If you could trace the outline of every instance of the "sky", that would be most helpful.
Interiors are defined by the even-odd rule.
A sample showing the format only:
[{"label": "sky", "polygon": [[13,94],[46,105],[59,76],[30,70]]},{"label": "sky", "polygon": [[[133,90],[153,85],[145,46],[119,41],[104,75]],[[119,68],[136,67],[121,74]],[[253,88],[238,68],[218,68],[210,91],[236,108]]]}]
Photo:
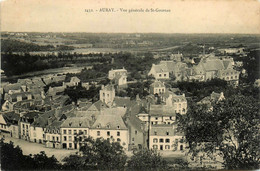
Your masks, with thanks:
[{"label": "sky", "polygon": [[[20,32],[97,32],[120,33],[211,33],[237,33],[260,34],[260,1],[254,0],[159,0],[85,0],[2,0],[0,12],[1,21],[0,26],[1,31]],[[132,9],[158,9],[170,10],[170,12],[137,12],[133,13],[125,12],[120,12],[120,7],[127,10]],[[100,8],[114,8],[117,12],[99,12]],[[85,12],[85,9],[92,9],[94,12]]]}]

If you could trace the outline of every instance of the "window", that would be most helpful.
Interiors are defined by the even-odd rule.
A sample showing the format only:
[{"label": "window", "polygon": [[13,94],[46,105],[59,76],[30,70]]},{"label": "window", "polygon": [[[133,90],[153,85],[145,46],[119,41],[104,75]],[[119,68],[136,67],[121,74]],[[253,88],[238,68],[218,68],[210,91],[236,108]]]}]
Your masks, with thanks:
[{"label": "window", "polygon": [[100,131],[97,131],[97,136],[100,136]]},{"label": "window", "polygon": [[73,137],[69,136],[69,141],[72,141],[72,138]]},{"label": "window", "polygon": [[84,134],[86,135],[87,134],[87,130],[84,130]]},{"label": "window", "polygon": [[110,136],[110,131],[107,131],[107,136]]},{"label": "window", "polygon": [[160,77],[163,75],[159,74],[159,78]]},{"label": "window", "polygon": [[169,132],[167,130],[166,135],[169,135]]},{"label": "window", "polygon": [[180,145],[180,149],[182,152],[183,148],[183,145]]},{"label": "window", "polygon": [[158,143],[158,139],[156,138],[154,138],[153,141],[153,143]]},{"label": "window", "polygon": [[65,136],[63,137],[64,141],[67,141],[67,137]]},{"label": "window", "polygon": [[132,138],[132,141],[134,141],[134,138]]},{"label": "window", "polygon": [[165,149],[170,149],[170,145],[165,145]]},{"label": "window", "polygon": [[181,104],[179,104],[179,108],[181,108]]},{"label": "window", "polygon": [[165,141],[166,143],[170,143],[170,139],[166,139]]},{"label": "window", "polygon": [[153,149],[158,149],[158,146],[157,145],[153,145]]},{"label": "window", "polygon": [[164,77],[166,77],[166,74],[164,74]]},{"label": "window", "polygon": [[55,137],[53,135],[52,140],[55,141]]},{"label": "window", "polygon": [[[26,125],[22,124],[23,128],[25,128],[25,126]],[[2,125],[1,124],[1,126],[2,126]]]},{"label": "window", "polygon": [[48,134],[47,139],[48,141],[50,138]]},{"label": "window", "polygon": [[77,134],[77,130],[74,130],[74,134]]},{"label": "window", "polygon": [[158,117],[156,117],[155,120],[158,120]]},{"label": "window", "polygon": [[56,141],[59,141],[59,137],[56,137]]},{"label": "window", "polygon": [[165,140],[161,138],[159,141],[161,143],[165,142],[163,141]]},{"label": "window", "polygon": [[117,136],[120,136],[120,132],[117,132]]},{"label": "window", "polygon": [[103,93],[103,97],[105,97],[105,93]]},{"label": "window", "polygon": [[28,125],[26,125],[26,129],[28,129]]},{"label": "window", "polygon": [[70,130],[68,130],[68,134],[71,134],[73,132]]},{"label": "window", "polygon": [[117,129],[120,129],[120,126],[117,126]]},{"label": "window", "polygon": [[72,148],[72,143],[69,143],[69,148]]},{"label": "window", "polygon": [[135,134],[136,136],[138,132],[136,131],[138,130],[135,130]]},{"label": "window", "polygon": [[121,139],[119,138],[117,138],[117,142],[121,142]]},{"label": "window", "polygon": [[157,135],[157,133],[158,132],[154,131],[154,135]]}]

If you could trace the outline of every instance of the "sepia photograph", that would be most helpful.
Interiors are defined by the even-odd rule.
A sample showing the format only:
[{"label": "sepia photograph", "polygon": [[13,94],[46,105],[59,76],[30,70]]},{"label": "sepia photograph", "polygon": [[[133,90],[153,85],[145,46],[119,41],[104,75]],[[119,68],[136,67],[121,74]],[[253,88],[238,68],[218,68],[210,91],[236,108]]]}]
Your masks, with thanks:
[{"label": "sepia photograph", "polygon": [[182,170],[256,170],[260,169],[260,36],[260,0],[167,0],[156,1],[142,0],[0,0],[0,35],[1,53],[0,92],[0,170],[121,170],[125,171],[154,170],[159,171]]}]

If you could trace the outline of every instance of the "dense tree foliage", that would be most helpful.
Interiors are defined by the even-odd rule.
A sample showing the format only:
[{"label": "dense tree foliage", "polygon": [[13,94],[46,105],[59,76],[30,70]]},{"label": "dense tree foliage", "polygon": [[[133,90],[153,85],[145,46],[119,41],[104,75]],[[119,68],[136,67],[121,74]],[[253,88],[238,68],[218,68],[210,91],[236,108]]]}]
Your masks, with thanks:
[{"label": "dense tree foliage", "polygon": [[180,127],[185,132],[187,143],[188,141],[190,151],[193,156],[199,156],[201,152],[208,157],[215,159],[216,155],[217,154],[223,158],[222,163],[226,169],[255,169],[259,168],[260,161],[259,154],[259,120],[260,116],[259,111],[259,100],[252,97],[239,94],[236,94],[228,98],[213,105],[213,110],[209,111],[205,106],[195,105],[190,105],[187,115],[180,116]]},{"label": "dense tree foliage", "polygon": [[125,166],[127,157],[124,152],[122,146],[117,142],[109,142],[109,140],[104,140],[106,139],[99,138],[95,140],[91,138],[86,138],[83,144],[80,148],[79,153],[78,155],[69,155],[71,156],[65,158],[64,161],[64,169],[68,169],[91,170],[122,170]]},{"label": "dense tree foliage", "polygon": [[248,57],[243,58],[243,66],[247,72],[248,76],[247,75],[247,80],[248,82],[252,82],[252,84],[255,80],[260,78],[260,50],[253,50],[255,51],[250,51],[250,53],[246,56]]},{"label": "dense tree foliage", "polygon": [[60,169],[61,167],[60,163],[57,160],[54,156],[50,157],[46,156],[45,152],[43,152],[43,151],[38,154],[33,155],[23,155],[23,153],[20,147],[18,146],[15,147],[13,143],[12,142],[8,143],[5,143],[2,138],[0,142],[1,156],[1,168],[4,170],[51,170]]},{"label": "dense tree foliage", "polygon": [[76,103],[79,98],[87,98],[91,100],[93,101],[91,102],[93,102],[97,101],[99,97],[98,96],[100,88],[101,87],[97,87],[94,85],[90,86],[88,90],[87,89],[83,87],[79,84],[78,86],[68,87],[65,89],[64,94],[68,95],[72,101]]},{"label": "dense tree foliage", "polygon": [[166,160],[163,159],[159,153],[153,150],[145,149],[141,149],[143,150],[136,151],[135,150],[133,155],[127,163],[128,169],[133,170],[168,170],[169,168],[168,164],[167,164]]}]

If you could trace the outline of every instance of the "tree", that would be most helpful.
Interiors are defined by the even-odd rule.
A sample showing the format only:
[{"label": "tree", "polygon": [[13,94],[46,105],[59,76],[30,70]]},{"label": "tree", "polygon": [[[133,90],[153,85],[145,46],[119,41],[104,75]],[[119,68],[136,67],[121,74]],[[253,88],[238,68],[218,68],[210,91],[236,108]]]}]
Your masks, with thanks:
[{"label": "tree", "polygon": [[136,151],[135,150],[133,155],[127,163],[127,165],[128,169],[133,170],[168,170],[169,168],[169,167],[166,161],[160,155],[160,154],[153,150],[145,149],[141,149],[143,150]]},{"label": "tree", "polygon": [[33,170],[33,169],[37,170],[41,170],[60,169],[60,164],[54,156],[50,157],[47,157],[45,153],[43,151],[39,154],[35,154],[34,156],[30,155],[23,155],[23,153],[20,147],[18,146],[14,146],[13,142],[7,143],[6,144],[2,138],[0,142],[1,156],[1,168],[4,170]]},{"label": "tree", "polygon": [[101,138],[99,138],[95,140],[93,138],[89,137],[84,140],[83,144],[80,148],[78,155],[72,155],[68,157],[66,157],[63,161],[65,162],[64,167],[67,169],[82,169],[87,170],[85,169],[98,170],[110,170],[123,169],[126,163],[127,156],[125,154],[123,150],[123,147],[117,142],[111,142],[110,144],[109,140],[105,140]]},{"label": "tree", "polygon": [[224,161],[220,161],[226,169],[255,169],[259,168],[260,160],[259,155],[259,143],[258,141],[260,137],[258,133],[259,131],[259,120],[260,116],[259,111],[259,105],[258,100],[252,97],[237,94],[230,97],[223,101],[217,103],[213,105],[213,109],[210,113],[205,106],[201,106],[191,105],[186,116],[179,116],[180,120],[180,128],[185,132],[186,139],[189,144],[190,153],[191,153],[193,157],[199,156],[202,151],[203,155],[215,160],[217,155],[222,157]]}]

